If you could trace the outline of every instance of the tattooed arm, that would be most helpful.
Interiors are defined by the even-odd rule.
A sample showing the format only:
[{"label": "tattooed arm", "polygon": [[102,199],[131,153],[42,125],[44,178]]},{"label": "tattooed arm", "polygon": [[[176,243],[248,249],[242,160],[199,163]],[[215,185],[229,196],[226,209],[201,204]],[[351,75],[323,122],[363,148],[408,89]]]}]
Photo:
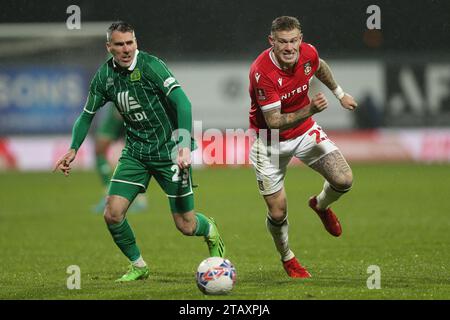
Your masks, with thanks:
[{"label": "tattooed arm", "polygon": [[315,76],[325,85],[331,90],[340,101],[341,105],[345,108],[349,110],[356,110],[357,104],[353,97],[343,91],[341,87],[337,84],[333,76],[331,69],[327,63],[322,59],[320,59],[320,65],[316,72],[315,71]]},{"label": "tattooed arm", "polygon": [[320,112],[326,109],[328,104],[327,100],[323,93],[318,93],[312,100],[309,105],[294,112],[286,113],[281,113],[281,109],[277,108],[269,111],[263,112],[264,117],[267,124],[271,129],[275,129],[284,130],[295,126],[299,123],[305,120],[309,117],[316,113]]},{"label": "tattooed arm", "polygon": [[318,59],[320,60],[320,65],[316,72],[315,71],[315,76],[325,85],[332,91],[336,89],[338,86],[333,76],[331,69],[327,63],[322,59]]}]

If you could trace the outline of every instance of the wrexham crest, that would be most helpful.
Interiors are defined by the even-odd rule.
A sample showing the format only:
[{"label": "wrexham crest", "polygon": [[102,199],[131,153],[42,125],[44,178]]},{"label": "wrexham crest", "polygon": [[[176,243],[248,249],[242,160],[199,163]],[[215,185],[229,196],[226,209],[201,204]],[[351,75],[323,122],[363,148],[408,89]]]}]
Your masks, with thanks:
[{"label": "wrexham crest", "polygon": [[309,75],[310,74],[312,69],[311,64],[312,63],[308,62],[304,64],[304,73],[305,75]]}]

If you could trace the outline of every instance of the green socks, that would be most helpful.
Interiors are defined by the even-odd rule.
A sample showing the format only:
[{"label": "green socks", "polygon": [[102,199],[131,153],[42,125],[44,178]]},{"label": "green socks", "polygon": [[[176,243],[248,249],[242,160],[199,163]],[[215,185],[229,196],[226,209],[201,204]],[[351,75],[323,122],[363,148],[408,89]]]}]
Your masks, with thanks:
[{"label": "green socks", "polygon": [[[141,255],[138,247],[136,243],[135,236],[126,218],[122,222],[115,224],[106,224],[111,234],[113,239],[116,244],[127,258],[131,261],[135,261],[139,259]],[[194,235],[197,236],[209,236],[210,225],[209,221],[207,217],[200,213],[196,213],[197,226]]]},{"label": "green socks", "polygon": [[197,224],[196,229],[194,233],[195,236],[208,236],[209,234],[210,224],[208,218],[206,218],[203,214],[199,213],[195,213]]},{"label": "green socks", "polygon": [[127,258],[131,261],[136,261],[140,256],[140,251],[136,243],[135,237],[133,232],[126,218],[121,222],[116,224],[108,225],[107,226],[112,236],[114,241]]}]

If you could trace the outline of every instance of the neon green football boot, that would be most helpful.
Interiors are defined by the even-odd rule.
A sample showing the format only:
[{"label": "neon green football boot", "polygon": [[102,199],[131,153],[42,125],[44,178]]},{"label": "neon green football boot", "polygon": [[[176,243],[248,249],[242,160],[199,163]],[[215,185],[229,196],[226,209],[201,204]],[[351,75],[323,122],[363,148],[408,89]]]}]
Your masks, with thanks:
[{"label": "neon green football boot", "polygon": [[209,251],[211,257],[224,257],[225,255],[225,245],[223,240],[220,235],[216,224],[214,220],[215,219],[208,217],[210,218],[207,218],[210,224],[210,228],[209,235],[205,236],[205,240],[207,243]]},{"label": "neon green football boot", "polygon": [[116,282],[124,282],[147,279],[149,276],[149,270],[148,266],[142,267],[141,268],[131,265],[130,266],[127,272],[120,278],[115,281]]}]

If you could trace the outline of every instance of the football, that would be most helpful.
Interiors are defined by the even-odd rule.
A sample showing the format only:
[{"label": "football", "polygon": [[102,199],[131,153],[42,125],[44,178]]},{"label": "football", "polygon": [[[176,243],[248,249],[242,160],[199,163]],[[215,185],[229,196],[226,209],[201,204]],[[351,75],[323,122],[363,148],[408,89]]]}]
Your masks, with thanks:
[{"label": "football", "polygon": [[219,257],[209,257],[201,262],[197,269],[196,279],[198,288],[205,294],[210,295],[223,295],[229,293],[234,287],[236,280],[236,270],[232,263],[227,259]]}]

